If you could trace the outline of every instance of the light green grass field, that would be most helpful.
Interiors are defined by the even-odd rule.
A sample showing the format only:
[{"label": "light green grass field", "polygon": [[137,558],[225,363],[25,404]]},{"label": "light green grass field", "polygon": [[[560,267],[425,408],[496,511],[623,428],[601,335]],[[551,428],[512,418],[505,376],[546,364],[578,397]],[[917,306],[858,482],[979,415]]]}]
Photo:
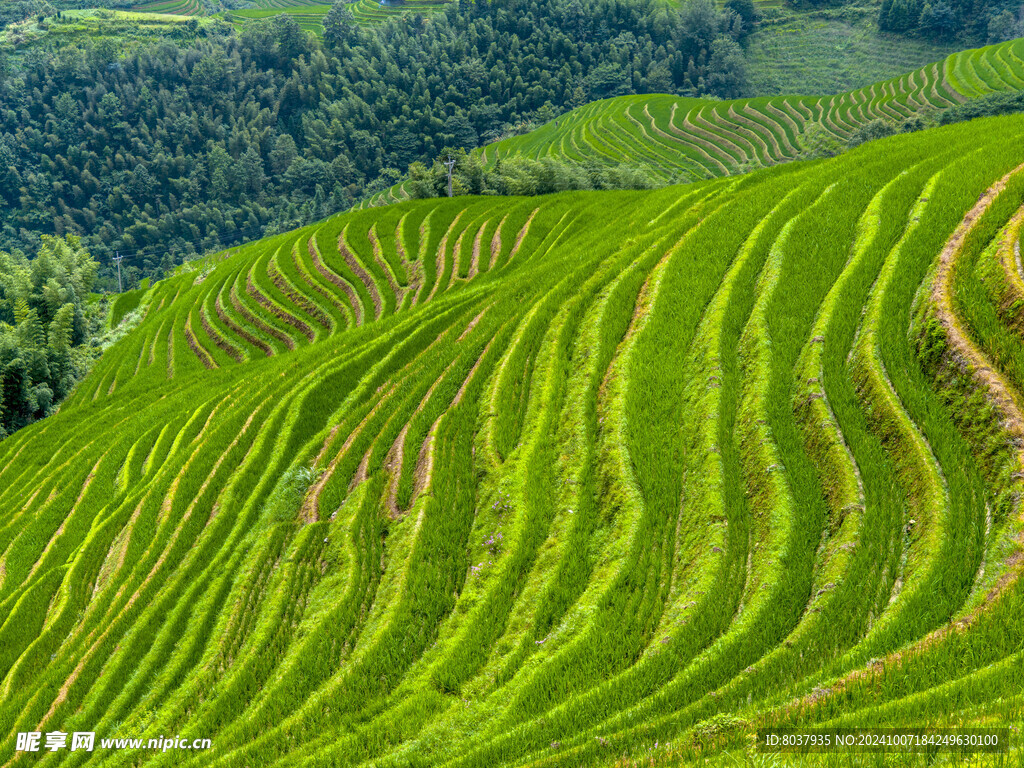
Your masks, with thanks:
[{"label": "light green grass field", "polygon": [[154,0],[156,1],[140,4],[133,9],[142,12],[191,16],[192,15],[199,15],[203,13],[203,7],[199,0]]},{"label": "light green grass field", "polygon": [[230,11],[225,14],[225,18],[229,21],[236,24],[243,24],[250,19],[263,19],[285,14],[293,17],[302,29],[319,34],[323,33],[322,19],[330,9],[331,5],[323,5],[303,4],[285,8],[271,7]]},{"label": "light green grass field", "polygon": [[[320,0],[252,0],[254,7],[225,11],[223,17],[233,24],[240,25],[251,19],[262,19],[284,14],[294,17],[303,29],[318,34],[323,32],[322,19],[330,9],[330,4]],[[372,25],[403,14],[416,13],[430,14],[443,6],[446,0],[411,0],[398,4],[384,4],[376,0],[357,0],[349,7],[358,22]],[[199,0],[157,0],[137,6],[135,10],[154,13],[188,15],[201,15],[205,13]]]}]

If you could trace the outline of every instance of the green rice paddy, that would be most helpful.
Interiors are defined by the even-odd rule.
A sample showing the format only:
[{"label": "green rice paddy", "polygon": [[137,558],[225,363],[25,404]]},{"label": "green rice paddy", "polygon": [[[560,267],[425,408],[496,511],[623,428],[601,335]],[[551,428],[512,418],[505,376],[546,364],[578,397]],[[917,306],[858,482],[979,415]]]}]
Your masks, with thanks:
[{"label": "green rice paddy", "polygon": [[[1024,206],[1024,116],[980,120],[871,142],[832,160],[796,163],[659,190],[413,201],[338,216],[208,258],[116,305],[138,323],[106,353],[58,413],[0,442],[0,747],[10,765],[199,766],[579,766],[765,763],[752,741],[766,727],[1009,725],[1019,761],[1023,670],[1024,341],[1019,332],[1024,289],[1019,260]],[[17,732],[57,730],[102,736],[212,738],[212,750],[14,753]],[[961,94],[976,56],[968,53],[907,94]],[[844,125],[873,104],[864,95],[823,112]]]}]

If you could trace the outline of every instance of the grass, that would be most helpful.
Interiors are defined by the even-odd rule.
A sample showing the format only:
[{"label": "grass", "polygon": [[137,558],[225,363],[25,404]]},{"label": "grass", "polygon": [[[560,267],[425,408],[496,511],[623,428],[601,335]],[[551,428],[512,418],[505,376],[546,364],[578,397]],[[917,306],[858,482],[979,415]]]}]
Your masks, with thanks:
[{"label": "grass", "polygon": [[133,10],[145,13],[191,16],[196,15],[202,15],[204,11],[202,3],[198,0],[157,0],[154,2],[144,3],[134,7]]},{"label": "grass", "polygon": [[302,29],[319,35],[323,33],[322,19],[329,11],[331,6],[327,4],[306,3],[301,0],[295,0],[288,2],[281,0],[280,4],[275,4],[273,0],[262,0],[256,8],[227,11],[224,16],[228,21],[237,25],[241,25],[252,19],[264,19],[284,14],[293,18]]},{"label": "grass", "polygon": [[[177,275],[113,301],[112,324],[130,313],[133,323],[56,414],[0,442],[0,740],[12,755],[18,731],[94,730],[100,736],[213,738],[212,752],[104,751],[29,755],[42,765],[338,765],[551,766],[758,762],[752,738],[765,727],[1020,725],[1022,473],[1020,398],[1024,381],[1016,258],[1024,199],[1024,118],[1014,115],[937,128],[867,143],[841,156],[655,190],[411,201],[342,215],[187,265]],[[751,112],[732,145],[771,156],[793,140],[780,116],[775,130]],[[698,124],[714,127],[742,113],[706,109]],[[850,121],[869,101],[850,99]]]},{"label": "grass", "polygon": [[[233,25],[240,26],[253,19],[265,19],[284,14],[290,16],[306,31],[319,35],[323,33],[323,17],[329,12],[331,5],[320,0],[252,0],[252,7],[223,11],[222,16]],[[385,3],[378,0],[355,0],[349,7],[355,18],[361,24],[374,25],[409,13],[430,14],[442,7],[447,0],[406,0],[400,3]],[[137,5],[132,9],[142,14],[150,14],[186,16],[202,16],[208,13],[200,0],[157,0]]]},{"label": "grass", "polygon": [[5,31],[6,41],[19,49],[27,49],[41,44],[70,45],[101,35],[119,41],[124,47],[140,41],[180,40],[192,34],[185,28],[186,17],[167,13],[96,9],[62,11],[59,19],[54,16],[47,17],[42,25],[34,17],[21,23],[10,25]]}]

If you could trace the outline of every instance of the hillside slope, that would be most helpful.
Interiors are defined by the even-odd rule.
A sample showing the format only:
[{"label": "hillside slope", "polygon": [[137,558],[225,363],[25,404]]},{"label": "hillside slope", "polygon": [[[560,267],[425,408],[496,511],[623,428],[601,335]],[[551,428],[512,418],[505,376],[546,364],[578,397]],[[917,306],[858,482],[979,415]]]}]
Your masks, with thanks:
[{"label": "hillside slope", "polygon": [[963,48],[964,44],[883,33],[878,28],[878,9],[871,6],[862,7],[859,13],[846,15],[841,19],[832,18],[830,11],[802,13],[783,4],[758,25],[745,47],[747,57],[750,92],[762,95],[778,95],[846,92],[874,82],[883,81],[937,61]]},{"label": "hillside slope", "polygon": [[[230,22],[241,25],[252,19],[266,18],[283,14],[291,15],[303,29],[318,34],[323,34],[323,20],[333,4],[328,0],[251,0],[251,5],[246,8],[223,11],[223,17]],[[360,24],[378,24],[405,14],[429,14],[441,9],[448,0],[406,0],[402,2],[383,2],[379,0],[351,0],[351,13]],[[153,0],[134,6],[135,11],[190,16],[198,16],[208,14],[200,0]]]},{"label": "hillside slope", "polygon": [[[489,167],[500,159],[516,156],[538,159],[550,157],[577,162],[640,167],[653,178],[662,181],[711,178],[793,160],[799,156],[807,129],[814,125],[843,146],[862,127],[876,118],[898,125],[911,116],[938,111],[986,94],[1024,89],[1024,38],[1013,41],[958,53],[904,75],[843,94],[822,97],[786,96],[720,101],[660,95],[631,95],[602,100],[580,107],[527,134],[498,141],[475,151]],[[400,184],[367,200],[366,206],[385,204],[408,197]]]},{"label": "hillside slope", "polygon": [[[840,157],[650,192],[575,193],[530,199],[466,198],[414,202],[346,215],[239,249],[154,286],[124,322],[138,324],[107,353],[58,414],[0,443],[0,743],[9,765],[392,766],[602,765],[626,755],[675,763],[692,748],[745,750],[749,734],[768,724],[914,724],[1020,722],[1022,699],[1024,344],[1019,333],[1024,286],[1019,266],[1024,196],[1024,116],[982,120],[873,142]],[[58,730],[112,736],[212,738],[213,750],[14,753],[17,732]]]}]

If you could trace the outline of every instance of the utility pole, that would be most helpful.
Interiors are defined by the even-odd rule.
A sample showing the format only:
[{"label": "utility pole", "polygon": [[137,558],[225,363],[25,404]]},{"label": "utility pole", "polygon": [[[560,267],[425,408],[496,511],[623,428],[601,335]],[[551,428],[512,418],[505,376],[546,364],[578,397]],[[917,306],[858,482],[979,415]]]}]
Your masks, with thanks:
[{"label": "utility pole", "polygon": [[118,272],[118,277],[119,293],[123,291],[122,287],[121,270],[121,263],[125,256],[120,255],[119,251],[115,251],[114,263],[116,263]]},{"label": "utility pole", "polygon": [[447,169],[448,191],[448,196],[453,197],[453,183],[452,178],[453,170],[456,164],[456,160],[450,156],[444,163]]}]

